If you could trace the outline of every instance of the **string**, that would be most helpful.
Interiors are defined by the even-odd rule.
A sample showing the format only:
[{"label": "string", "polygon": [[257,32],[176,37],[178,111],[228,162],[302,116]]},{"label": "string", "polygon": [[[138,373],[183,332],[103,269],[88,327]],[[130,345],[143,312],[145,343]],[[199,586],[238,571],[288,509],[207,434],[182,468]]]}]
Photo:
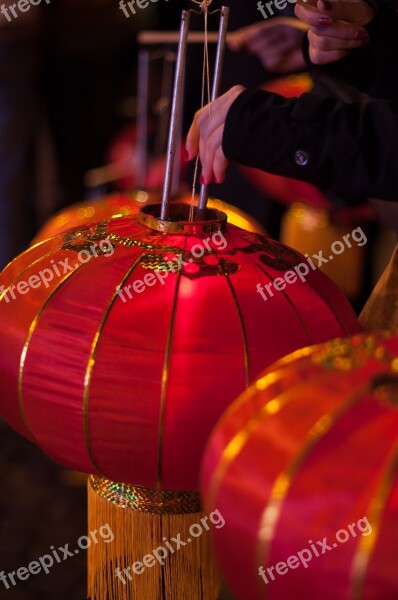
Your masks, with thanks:
[{"label": "string", "polygon": [[[204,14],[204,50],[203,61],[202,80],[201,103],[201,108],[203,108],[205,104],[205,94],[207,91],[207,104],[209,104],[209,117],[211,114],[211,110],[210,103],[211,99],[210,86],[210,69],[209,56],[208,33],[208,8],[213,0],[205,0],[201,1],[197,0],[192,0],[194,3],[199,5],[201,10]],[[195,200],[200,158],[198,153],[195,163],[193,182],[190,206],[189,221],[193,222]]]}]

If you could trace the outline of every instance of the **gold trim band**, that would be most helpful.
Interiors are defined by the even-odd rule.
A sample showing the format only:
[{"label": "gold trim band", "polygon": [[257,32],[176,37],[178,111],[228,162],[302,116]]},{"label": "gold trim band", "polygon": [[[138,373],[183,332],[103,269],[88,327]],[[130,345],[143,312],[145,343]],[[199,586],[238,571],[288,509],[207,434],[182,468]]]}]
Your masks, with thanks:
[{"label": "gold trim band", "polygon": [[101,498],[121,508],[148,513],[160,515],[183,514],[197,513],[201,511],[200,496],[198,492],[184,491],[160,490],[150,489],[132,485],[114,482],[103,477],[91,475],[89,481],[92,488]]},{"label": "gold trim band", "polygon": [[158,204],[148,206],[140,210],[139,215],[139,223],[150,229],[164,233],[172,233],[196,235],[200,235],[222,231],[225,227],[227,223],[227,215],[220,211],[209,208],[200,216],[199,220],[194,220],[199,216],[198,209],[194,206],[193,213],[193,221],[189,221],[190,206],[182,203],[172,203],[169,207],[169,220],[165,221],[160,219],[160,205]]}]

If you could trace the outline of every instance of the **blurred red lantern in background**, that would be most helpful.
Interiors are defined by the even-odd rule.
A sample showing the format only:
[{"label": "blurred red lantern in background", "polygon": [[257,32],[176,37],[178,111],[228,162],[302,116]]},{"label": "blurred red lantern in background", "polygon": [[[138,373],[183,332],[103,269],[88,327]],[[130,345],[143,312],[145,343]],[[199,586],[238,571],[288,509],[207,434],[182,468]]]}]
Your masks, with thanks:
[{"label": "blurred red lantern in background", "polygon": [[206,509],[212,510],[216,507],[223,515],[227,525],[214,532],[217,555],[226,577],[240,600],[280,599],[311,600],[389,600],[398,597],[398,576],[395,556],[398,545],[398,337],[381,333],[361,335],[349,340],[338,340],[296,352],[268,369],[229,409],[213,433],[204,459],[203,488]]}]

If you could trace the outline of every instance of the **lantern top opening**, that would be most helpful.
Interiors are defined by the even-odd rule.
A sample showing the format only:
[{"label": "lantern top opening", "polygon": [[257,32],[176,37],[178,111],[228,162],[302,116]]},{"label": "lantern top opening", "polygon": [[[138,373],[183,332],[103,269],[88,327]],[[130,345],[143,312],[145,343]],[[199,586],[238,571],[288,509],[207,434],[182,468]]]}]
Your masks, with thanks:
[{"label": "lantern top opening", "polygon": [[227,215],[223,212],[213,209],[207,208],[201,211],[196,207],[190,207],[189,205],[180,203],[171,203],[169,207],[168,215],[166,220],[161,219],[161,204],[156,204],[148,206],[140,210],[139,216],[139,220],[141,224],[150,229],[166,233],[173,233],[197,235],[211,233],[224,230],[227,223]]}]

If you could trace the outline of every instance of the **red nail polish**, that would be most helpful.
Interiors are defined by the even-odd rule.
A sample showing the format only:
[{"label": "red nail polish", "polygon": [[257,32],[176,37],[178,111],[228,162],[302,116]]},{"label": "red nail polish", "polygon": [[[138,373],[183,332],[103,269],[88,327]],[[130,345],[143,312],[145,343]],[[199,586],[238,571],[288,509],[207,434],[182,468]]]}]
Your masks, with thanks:
[{"label": "red nail polish", "polygon": [[329,17],[320,17],[318,20],[318,24],[322,26],[328,26],[332,24],[332,19]]},{"label": "red nail polish", "polygon": [[205,185],[205,180],[202,174],[200,177],[200,183],[201,185]]},{"label": "red nail polish", "polygon": [[359,30],[356,35],[356,39],[362,43],[362,44],[366,44],[370,41],[370,37],[366,30]]}]

